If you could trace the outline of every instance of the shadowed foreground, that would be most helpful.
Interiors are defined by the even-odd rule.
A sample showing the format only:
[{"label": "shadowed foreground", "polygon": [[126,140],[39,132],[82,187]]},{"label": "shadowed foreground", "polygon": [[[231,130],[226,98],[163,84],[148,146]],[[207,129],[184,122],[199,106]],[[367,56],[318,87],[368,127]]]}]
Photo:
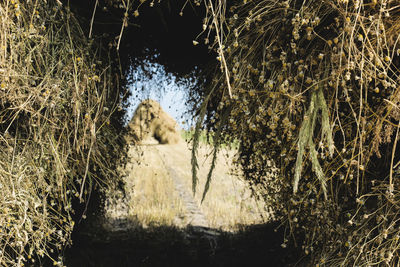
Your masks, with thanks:
[{"label": "shadowed foreground", "polygon": [[235,234],[223,232],[216,233],[210,229],[211,235],[199,229],[188,228],[183,231],[172,227],[159,227],[144,229],[137,229],[133,232],[110,233],[96,234],[76,234],[73,239],[75,244],[65,252],[66,265],[71,267],[92,266],[171,266],[294,266],[299,255],[295,249],[281,247],[283,235],[281,231],[274,231],[277,225],[271,224],[267,225],[259,225],[248,227],[243,231]]}]

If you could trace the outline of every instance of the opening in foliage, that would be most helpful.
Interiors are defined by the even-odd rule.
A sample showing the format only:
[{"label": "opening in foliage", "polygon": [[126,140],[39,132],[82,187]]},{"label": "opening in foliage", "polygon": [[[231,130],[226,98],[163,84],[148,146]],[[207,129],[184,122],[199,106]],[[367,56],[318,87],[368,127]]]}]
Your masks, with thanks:
[{"label": "opening in foliage", "polygon": [[198,149],[204,128],[213,133],[211,166],[202,187],[206,190],[199,196],[207,202],[206,192],[211,190],[210,183],[219,152],[225,144],[236,143],[238,150],[237,167],[275,215],[285,231],[284,247],[292,244],[301,248],[310,263],[321,265],[395,265],[398,261],[398,145],[399,114],[398,79],[399,50],[398,45],[399,6],[397,1],[318,1],[310,0],[196,1],[83,1],[69,4],[62,1],[23,2],[8,0],[0,4],[1,24],[0,83],[1,175],[0,208],[1,264],[21,266],[29,260],[39,261],[46,256],[56,265],[62,265],[62,259],[56,256],[69,241],[74,224],[92,213],[99,204],[100,187],[119,188],[124,186],[118,173],[127,153],[124,136],[124,102],[129,96],[129,68],[135,68],[154,54],[160,53],[155,61],[179,79],[194,74],[197,83],[188,89],[189,102],[198,119],[193,134],[192,169],[194,192],[198,181]]}]

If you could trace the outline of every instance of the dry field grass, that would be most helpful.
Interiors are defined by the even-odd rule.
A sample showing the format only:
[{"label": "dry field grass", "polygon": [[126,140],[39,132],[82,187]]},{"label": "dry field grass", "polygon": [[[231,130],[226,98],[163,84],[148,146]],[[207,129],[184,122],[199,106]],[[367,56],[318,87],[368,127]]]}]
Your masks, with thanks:
[{"label": "dry field grass", "polygon": [[199,182],[198,191],[194,197],[191,190],[192,186],[192,181],[190,160],[191,152],[188,144],[182,142],[177,144],[167,145],[150,144],[130,148],[129,154],[131,159],[126,168],[125,186],[126,196],[124,205],[118,204],[122,199],[109,206],[106,212],[111,219],[118,219],[128,218],[129,223],[128,227],[139,225],[143,227],[164,225],[182,227],[196,224],[190,216],[190,211],[187,206],[187,201],[183,196],[193,198],[199,212],[203,214],[209,227],[226,231],[236,231],[243,225],[262,223],[268,219],[268,212],[262,211],[263,205],[257,202],[244,182],[236,175],[232,173],[233,167],[231,163],[235,153],[233,150],[221,150],[210,189],[203,203],[201,203],[201,197],[209,167],[211,159],[209,147],[204,144],[199,150]]},{"label": "dry field grass", "polygon": [[166,225],[171,226],[177,224],[177,218],[184,218],[184,207],[179,195],[175,190],[175,185],[164,166],[163,160],[152,145],[137,148],[132,147],[130,153],[132,160],[130,164],[131,168],[126,180],[127,185],[126,192],[131,196],[129,204],[130,209],[133,215],[143,226],[152,225]]},{"label": "dry field grass", "polygon": [[[219,155],[209,191],[203,203],[201,204],[202,191],[205,184],[211,160],[211,152],[210,147],[203,145],[199,150],[198,158],[199,160],[199,180],[198,189],[195,195],[195,199],[204,213],[209,223],[209,226],[213,228],[220,228],[224,230],[235,230],[238,226],[264,222],[268,216],[266,212],[261,211],[263,205],[259,203],[251,196],[251,192],[247,187],[244,181],[241,180],[239,176],[233,173],[232,159],[234,158],[235,152],[231,150],[222,150]],[[191,155],[188,145],[184,144],[173,146],[161,146],[158,148],[161,154],[168,160],[168,164],[174,167],[176,171],[186,185],[186,189],[191,192],[192,185],[192,181],[190,159]]]}]

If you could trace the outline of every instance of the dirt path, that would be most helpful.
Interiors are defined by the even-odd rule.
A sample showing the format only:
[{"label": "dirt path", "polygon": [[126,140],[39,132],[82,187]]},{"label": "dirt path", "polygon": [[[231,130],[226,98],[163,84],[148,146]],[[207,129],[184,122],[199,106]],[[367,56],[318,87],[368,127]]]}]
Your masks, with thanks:
[{"label": "dirt path", "polygon": [[172,178],[175,183],[175,188],[179,194],[186,208],[187,213],[186,213],[189,223],[189,225],[194,226],[208,227],[209,224],[204,214],[199,207],[191,194],[185,187],[182,180],[173,168],[167,167],[169,174]]},{"label": "dirt path", "polygon": [[[170,177],[174,181],[175,189],[179,195],[186,209],[186,218],[189,225],[196,227],[208,227],[209,224],[203,212],[198,205],[193,197],[192,193],[188,190],[184,183],[183,179],[172,166],[171,163],[165,163],[171,161],[171,159],[186,158],[181,152],[175,151],[175,153],[171,153],[168,155],[163,153],[159,150],[163,147],[161,146],[150,146],[149,149],[153,150],[154,148],[156,154],[160,157],[164,167]],[[172,162],[176,162],[174,159]]]}]

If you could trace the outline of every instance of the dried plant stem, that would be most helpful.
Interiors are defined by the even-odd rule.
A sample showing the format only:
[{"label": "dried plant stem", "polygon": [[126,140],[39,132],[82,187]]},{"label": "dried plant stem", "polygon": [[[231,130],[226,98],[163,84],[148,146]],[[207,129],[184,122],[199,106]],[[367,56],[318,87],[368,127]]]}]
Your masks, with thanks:
[{"label": "dried plant stem", "polygon": [[117,51],[119,50],[120,44],[124,29],[126,27],[128,18],[127,14],[128,14],[130,7],[130,0],[128,0],[126,4],[125,4],[124,0],[123,2],[125,6],[125,14],[123,20],[123,22],[121,28],[120,34],[118,38],[117,47]]},{"label": "dried plant stem", "polygon": [[93,143],[92,143],[89,150],[87,159],[85,171],[82,183],[80,190],[79,198],[80,202],[83,202],[83,198],[82,198],[84,190],[84,187],[86,183],[86,179],[88,174],[89,168],[90,159],[92,151]]},{"label": "dried plant stem", "polygon": [[213,17],[213,23],[215,27],[216,32],[216,36],[219,47],[218,52],[221,62],[222,62],[225,75],[226,81],[228,88],[229,97],[232,98],[232,92],[229,75],[229,70],[227,66],[225,58],[224,53],[223,45],[221,37],[222,32],[220,32],[216,13],[215,13],[212,1],[210,0],[209,1],[209,6],[210,6]]},{"label": "dried plant stem", "polygon": [[389,187],[388,189],[390,194],[393,194],[394,187],[393,182],[393,172],[394,166],[393,166],[396,149],[398,138],[400,126],[400,120],[399,120],[396,131],[395,139],[393,145],[391,159],[390,167],[389,182]]},{"label": "dried plant stem", "polygon": [[89,34],[89,38],[93,37],[92,36],[92,31],[95,15],[98,4],[98,0],[96,0],[92,16],[90,26]]}]

